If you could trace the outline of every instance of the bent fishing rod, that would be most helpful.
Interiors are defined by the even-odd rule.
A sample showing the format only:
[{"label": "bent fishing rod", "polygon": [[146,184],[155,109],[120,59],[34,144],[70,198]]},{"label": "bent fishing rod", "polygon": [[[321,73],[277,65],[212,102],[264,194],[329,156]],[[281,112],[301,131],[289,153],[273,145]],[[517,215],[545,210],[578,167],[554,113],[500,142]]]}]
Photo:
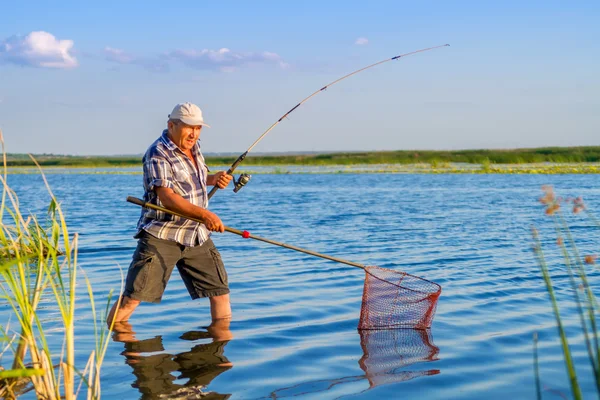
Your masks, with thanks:
[{"label": "bent fishing rod", "polygon": [[[241,162],[243,162],[247,155],[271,130],[290,114],[303,104],[316,95],[337,83],[349,77],[368,69],[387,62],[400,59],[400,58],[419,53],[443,47],[450,46],[448,44],[426,48],[392,57],[375,63],[359,69],[348,74],[324,86],[301,101],[282,116],[276,121],[243,153],[237,158],[227,171],[227,174],[232,175]],[[236,193],[249,182],[251,176],[247,174],[241,174],[236,181],[234,177],[234,192]],[[211,199],[219,188],[215,185],[208,194],[208,199]]]},{"label": "bent fishing rod", "polygon": [[[238,235],[246,239],[249,238],[296,251],[322,258],[341,263],[360,268],[365,270],[368,266],[319,253],[284,243],[258,236],[253,235],[249,232],[244,230],[244,231],[225,226],[225,231]],[[144,201],[138,198],[128,196],[126,201],[140,206],[144,208],[148,208],[167,213],[201,223],[203,223],[202,220],[159,206]]]}]

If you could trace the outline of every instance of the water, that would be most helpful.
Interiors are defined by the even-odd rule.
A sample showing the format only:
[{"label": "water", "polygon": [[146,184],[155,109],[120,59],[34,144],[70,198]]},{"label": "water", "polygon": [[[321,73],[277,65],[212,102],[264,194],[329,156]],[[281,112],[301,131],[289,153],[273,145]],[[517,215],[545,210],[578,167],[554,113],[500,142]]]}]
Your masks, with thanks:
[{"label": "water", "polygon": [[[362,270],[227,234],[212,235],[228,269],[234,318],[230,326],[234,337],[231,341],[215,341],[206,333],[210,320],[207,300],[191,301],[178,275],[174,273],[160,305],[142,304],[130,322],[135,334],[123,333],[112,338],[102,370],[103,398],[195,398],[210,392],[206,399],[312,398],[392,399],[396,398],[475,399],[535,398],[532,333],[539,333],[540,374],[545,399],[571,395],[548,295],[531,249],[530,225],[534,224],[541,230],[567,330],[572,341],[580,382],[587,398],[596,393],[566,275],[554,251],[552,226],[538,201],[541,184],[553,184],[561,196],[583,195],[592,211],[600,209],[596,175],[535,175],[288,174],[253,176],[253,181],[238,194],[223,190],[214,197],[210,207],[231,227],[246,229],[255,234],[363,264],[405,271],[441,284],[443,290],[431,331],[405,331],[357,332],[364,277]],[[71,231],[80,233],[80,263],[92,282],[98,303],[104,301],[111,288],[118,292],[135,246],[133,235],[140,208],[124,201],[129,194],[141,198],[141,175],[124,174],[50,174],[47,180],[62,203]],[[9,175],[9,183],[20,196],[22,208],[38,212],[49,204],[39,175]],[[78,287],[77,330],[77,363],[82,369],[94,342],[90,309],[82,282]],[[597,252],[598,234],[582,217],[570,217],[582,254]],[[53,347],[60,350],[61,336],[58,328],[48,333]],[[48,311],[49,326],[57,327],[57,314]],[[8,320],[8,309],[0,306],[0,321]],[[591,279],[598,281],[598,274],[591,271]]]}]

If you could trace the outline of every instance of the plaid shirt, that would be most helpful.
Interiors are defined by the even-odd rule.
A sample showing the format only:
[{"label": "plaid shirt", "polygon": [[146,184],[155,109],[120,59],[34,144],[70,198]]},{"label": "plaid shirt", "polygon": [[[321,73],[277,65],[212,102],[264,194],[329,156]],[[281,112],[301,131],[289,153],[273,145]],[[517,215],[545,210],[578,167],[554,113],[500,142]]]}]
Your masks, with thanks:
[{"label": "plaid shirt", "polygon": [[[198,168],[168,136],[168,131],[164,130],[161,136],[148,149],[143,158],[144,201],[163,207],[154,189],[159,186],[173,189],[178,194],[193,204],[204,208],[208,207],[208,201],[206,181],[208,174],[208,169],[202,156],[199,141],[192,150]],[[207,228],[203,224],[159,211],[143,208],[137,227],[139,233],[143,230],[161,239],[174,241],[186,246],[192,246],[203,243],[208,239],[210,234]]]}]

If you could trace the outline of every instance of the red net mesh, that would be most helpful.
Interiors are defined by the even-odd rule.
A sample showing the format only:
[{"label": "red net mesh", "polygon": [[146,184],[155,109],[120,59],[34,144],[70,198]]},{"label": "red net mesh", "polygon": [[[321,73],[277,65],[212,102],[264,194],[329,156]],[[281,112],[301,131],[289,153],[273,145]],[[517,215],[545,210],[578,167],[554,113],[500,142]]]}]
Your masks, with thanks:
[{"label": "red net mesh", "polygon": [[403,272],[371,266],[364,269],[366,273],[363,294],[361,313],[358,328],[360,330],[369,329],[404,328],[425,329],[431,326],[441,288],[438,284]]}]

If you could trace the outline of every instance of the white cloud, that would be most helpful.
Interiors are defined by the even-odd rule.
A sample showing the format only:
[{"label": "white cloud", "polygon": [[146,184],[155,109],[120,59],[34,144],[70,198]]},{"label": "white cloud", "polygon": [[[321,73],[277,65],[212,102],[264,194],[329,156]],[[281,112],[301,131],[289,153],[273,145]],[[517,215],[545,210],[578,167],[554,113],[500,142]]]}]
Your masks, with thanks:
[{"label": "white cloud", "polygon": [[248,52],[242,53],[234,52],[227,48],[222,48],[218,50],[205,49],[201,50],[175,50],[170,52],[165,55],[166,59],[180,62],[190,67],[197,69],[220,70],[226,72],[231,72],[242,66],[252,64],[270,64],[278,66],[286,69],[289,65],[283,61],[282,57],[275,53],[269,52]]},{"label": "white cloud", "polygon": [[109,61],[122,64],[127,64],[132,63],[135,59],[135,57],[121,49],[117,49],[109,47],[105,47],[104,51],[106,60]]},{"label": "white cloud", "polygon": [[164,72],[168,70],[168,66],[165,61],[157,58],[150,58],[138,57],[121,49],[114,48],[106,46],[104,50],[105,59],[110,62],[121,64],[137,65],[149,70],[156,72]]},{"label": "white cloud", "polygon": [[25,36],[12,36],[0,42],[0,62],[9,63],[24,66],[28,66],[46,68],[72,68],[78,66],[77,60],[73,54],[73,48],[74,42],[71,40],[59,40],[50,33],[42,31],[34,31]]},{"label": "white cloud", "polygon": [[356,39],[355,44],[358,45],[367,45],[369,41],[367,38],[363,37],[360,37]]},{"label": "white cloud", "polygon": [[162,55],[153,57],[139,57],[120,49],[106,46],[104,50],[104,57],[108,62],[124,65],[136,65],[154,71],[161,72],[168,71],[170,63],[181,63],[195,69],[204,70],[214,70],[224,72],[234,72],[243,66],[253,64],[266,64],[275,65],[284,69],[289,67],[278,54],[271,52],[248,52],[242,53],[234,52],[227,48],[222,48],[218,50],[213,50],[207,49],[197,50],[193,49],[189,50],[179,49],[164,53]]}]

